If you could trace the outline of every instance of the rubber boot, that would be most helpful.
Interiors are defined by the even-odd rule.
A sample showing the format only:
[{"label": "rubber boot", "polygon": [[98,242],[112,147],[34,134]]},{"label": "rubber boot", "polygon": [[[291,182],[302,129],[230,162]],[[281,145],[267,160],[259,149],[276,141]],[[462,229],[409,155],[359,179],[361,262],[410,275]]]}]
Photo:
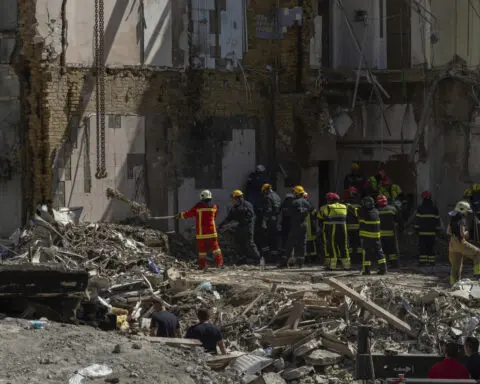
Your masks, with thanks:
[{"label": "rubber boot", "polygon": [[381,265],[380,263],[377,274],[382,275],[388,274],[387,273],[387,265],[384,263],[382,263]]},{"label": "rubber boot", "polygon": [[364,266],[362,271],[362,275],[370,275],[371,273],[371,267],[369,266]]}]

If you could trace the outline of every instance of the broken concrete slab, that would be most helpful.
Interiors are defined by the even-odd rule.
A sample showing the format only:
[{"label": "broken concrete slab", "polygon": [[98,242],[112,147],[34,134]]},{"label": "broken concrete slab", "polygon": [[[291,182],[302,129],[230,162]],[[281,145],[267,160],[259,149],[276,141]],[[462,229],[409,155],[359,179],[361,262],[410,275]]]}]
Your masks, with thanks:
[{"label": "broken concrete slab", "polygon": [[301,367],[297,368],[288,369],[284,371],[282,375],[285,380],[289,381],[294,380],[298,380],[308,375],[313,372],[314,372],[314,368],[315,367],[306,365]]},{"label": "broken concrete slab", "polygon": [[456,298],[466,302],[470,300],[470,294],[468,291],[462,290],[455,290],[457,291],[450,292],[449,295]]},{"label": "broken concrete slab", "polygon": [[249,383],[252,384],[286,384],[286,382],[280,375],[280,374],[272,372],[268,372],[270,373],[266,373],[259,377],[255,380]]},{"label": "broken concrete slab", "polygon": [[328,366],[336,364],[342,360],[342,356],[336,353],[327,350],[317,349],[312,352],[304,357],[307,364],[313,366]]},{"label": "broken concrete slab", "polygon": [[312,340],[294,349],[293,354],[296,357],[301,357],[322,346],[322,342],[319,340]]}]

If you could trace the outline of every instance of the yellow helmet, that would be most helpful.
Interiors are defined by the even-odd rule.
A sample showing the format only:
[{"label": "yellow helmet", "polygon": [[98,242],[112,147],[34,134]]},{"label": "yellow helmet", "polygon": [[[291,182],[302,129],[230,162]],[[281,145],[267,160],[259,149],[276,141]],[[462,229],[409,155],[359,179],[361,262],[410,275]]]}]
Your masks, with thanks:
[{"label": "yellow helmet", "polygon": [[360,167],[359,163],[354,162],[353,164],[352,162],[351,168],[354,169],[360,169]]},{"label": "yellow helmet", "polygon": [[265,184],[263,184],[261,188],[261,192],[263,193],[264,192],[268,189],[271,189],[272,187],[272,185],[267,183]]},{"label": "yellow helmet", "polygon": [[471,204],[465,201],[461,201],[457,203],[455,207],[455,211],[459,212],[464,215],[469,214],[467,213],[472,213]]},{"label": "yellow helmet", "polygon": [[479,192],[480,190],[480,184],[473,184],[472,189],[473,192]]},{"label": "yellow helmet", "polygon": [[237,189],[238,190],[235,190],[233,191],[231,197],[232,195],[232,198],[242,197],[243,196],[243,192],[242,191]]},{"label": "yellow helmet", "polygon": [[296,186],[292,189],[292,191],[295,195],[300,196],[305,194],[305,191],[303,187],[304,186],[298,185]]},{"label": "yellow helmet", "polygon": [[463,196],[468,198],[472,196],[472,190],[469,188],[468,188],[464,190],[463,195]]}]

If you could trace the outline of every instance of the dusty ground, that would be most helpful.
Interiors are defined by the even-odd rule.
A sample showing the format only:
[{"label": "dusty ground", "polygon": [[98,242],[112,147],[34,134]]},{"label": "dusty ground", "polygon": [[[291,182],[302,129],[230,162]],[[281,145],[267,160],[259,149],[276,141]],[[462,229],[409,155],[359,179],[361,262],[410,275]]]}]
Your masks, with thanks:
[{"label": "dusty ground", "polygon": [[[0,332],[2,339],[0,354],[1,367],[0,374],[0,384],[34,384],[67,383],[77,370],[93,364],[104,364],[114,371],[107,379],[119,379],[119,383],[139,384],[152,383],[170,384],[216,383],[220,381],[213,377],[210,370],[204,368],[200,358],[202,354],[150,343],[137,337],[130,338],[111,332],[104,332],[88,327],[49,323],[46,329],[29,329],[29,321],[7,318],[0,321]],[[84,383],[105,383],[105,377],[93,380],[85,379]],[[113,352],[116,345],[120,345],[120,353]]]}]

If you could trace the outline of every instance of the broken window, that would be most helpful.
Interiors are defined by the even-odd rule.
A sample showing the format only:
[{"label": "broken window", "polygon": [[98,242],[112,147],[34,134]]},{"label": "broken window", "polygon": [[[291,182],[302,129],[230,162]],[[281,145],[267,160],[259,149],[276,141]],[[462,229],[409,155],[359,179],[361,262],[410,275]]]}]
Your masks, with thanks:
[{"label": "broken window", "polygon": [[191,16],[193,27],[191,46],[194,68],[206,68],[213,69],[218,67],[227,68],[235,68],[242,59],[246,49],[246,0],[192,0],[191,5]]}]

